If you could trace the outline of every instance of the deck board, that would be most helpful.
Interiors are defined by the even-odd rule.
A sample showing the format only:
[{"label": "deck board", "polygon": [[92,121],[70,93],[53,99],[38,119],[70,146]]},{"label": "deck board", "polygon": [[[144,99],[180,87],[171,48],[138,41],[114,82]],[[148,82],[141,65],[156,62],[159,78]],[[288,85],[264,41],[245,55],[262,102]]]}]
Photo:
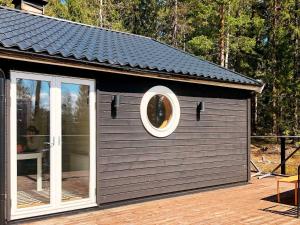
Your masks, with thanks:
[{"label": "deck board", "polygon": [[280,204],[276,202],[276,177],[259,180],[254,177],[250,184],[241,186],[210,191],[151,201],[123,206],[102,210],[74,214],[72,215],[64,215],[53,218],[27,223],[33,225],[55,225],[60,224],[69,225],[73,224],[80,225],[112,224],[114,225],[139,224],[148,225],[157,224],[161,225],[170,224],[174,225],[179,224],[193,224],[197,225],[202,224],[220,224],[224,225],[253,224],[300,224],[300,219],[296,219],[296,209],[293,205],[294,198],[293,193],[294,186],[289,184],[281,184],[282,201]]}]

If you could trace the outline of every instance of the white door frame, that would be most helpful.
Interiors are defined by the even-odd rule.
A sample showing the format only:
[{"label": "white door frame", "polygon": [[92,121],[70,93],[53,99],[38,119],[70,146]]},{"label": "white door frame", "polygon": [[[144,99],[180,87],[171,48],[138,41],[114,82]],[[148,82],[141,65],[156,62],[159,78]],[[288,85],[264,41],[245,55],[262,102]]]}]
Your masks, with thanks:
[{"label": "white door frame", "polygon": [[[91,207],[96,206],[96,133],[96,108],[95,81],[90,79],[72,78],[42,74],[33,73],[18,71],[11,71],[11,88],[10,92],[11,98],[11,114],[10,123],[11,127],[10,132],[10,166],[11,216],[11,220],[43,215],[67,211]],[[48,81],[50,82],[50,139],[53,145],[50,148],[50,204],[46,205],[19,209],[17,207],[17,137],[17,91],[16,83],[17,79],[37,80]],[[88,85],[90,88],[89,104],[90,110],[90,157],[89,198],[67,202],[61,202],[61,185],[62,171],[61,163],[56,163],[61,161],[61,155],[62,151],[61,146],[61,83],[66,83]]]}]

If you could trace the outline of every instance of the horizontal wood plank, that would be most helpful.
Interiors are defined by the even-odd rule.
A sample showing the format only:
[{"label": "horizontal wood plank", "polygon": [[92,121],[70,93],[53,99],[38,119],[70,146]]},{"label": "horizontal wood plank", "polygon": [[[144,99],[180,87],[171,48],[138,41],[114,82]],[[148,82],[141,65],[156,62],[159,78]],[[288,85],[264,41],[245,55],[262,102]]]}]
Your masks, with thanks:
[{"label": "horizontal wood plank", "polygon": [[245,175],[245,171],[241,170],[231,170],[229,169],[228,171],[210,172],[208,174],[204,174],[192,176],[188,176],[169,179],[152,181],[148,181],[141,183],[134,183],[126,185],[123,184],[118,186],[115,186],[107,188],[106,187],[100,188],[101,193],[104,195],[108,195],[120,193],[125,192],[129,192],[149,189],[169,186],[182,185],[198,182],[202,182],[204,183],[211,180],[212,179],[222,179],[230,177],[237,176],[237,177]]},{"label": "horizontal wood plank", "polygon": [[106,188],[115,186],[132,184],[148,182],[153,181],[157,181],[170,179],[174,179],[176,178],[180,180],[182,178],[190,176],[202,176],[213,173],[218,173],[224,171],[241,171],[243,170],[245,165],[228,165],[224,166],[211,168],[191,169],[191,170],[186,169],[181,171],[163,172],[164,173],[151,174],[134,176],[126,177],[121,177],[113,179],[109,178],[110,179],[103,179],[102,178],[100,187],[102,188]]},{"label": "horizontal wood plank", "polygon": [[[231,115],[222,115],[220,112],[220,115],[208,115],[204,113],[201,113],[200,116],[200,120],[209,121],[238,121],[243,122],[241,121],[246,121],[245,116],[246,115],[237,115],[239,116]],[[140,113],[138,112],[122,112],[118,111],[117,114],[117,119],[140,119]],[[181,114],[180,117],[181,121],[197,121],[196,118],[196,113],[192,114]],[[107,119],[112,119],[111,116],[111,112],[106,112],[106,114],[103,110],[103,112],[99,112],[100,114],[100,119],[106,120]]]},{"label": "horizontal wood plank", "polygon": [[[227,139],[242,138],[246,137],[246,132],[238,132],[230,133],[226,132],[228,133],[203,133],[199,134],[195,133],[174,133],[168,137],[168,138],[176,140],[191,140],[199,138],[201,135],[201,139]],[[143,133],[133,133],[135,134],[129,133],[120,133],[116,132],[115,134],[109,134],[105,133],[101,134],[102,140],[103,142],[108,141],[128,140],[135,139],[142,141],[144,140],[155,139],[153,138],[149,138],[147,133],[146,131]]]},{"label": "horizontal wood plank", "polygon": [[99,171],[98,171],[100,176],[101,173],[101,179],[108,179],[124,177],[136,176],[154,174],[158,174],[165,173],[182,171],[191,170],[207,169],[209,168],[213,170],[215,168],[222,167],[230,165],[232,166],[241,165],[246,165],[246,160],[244,159],[237,160],[233,159],[234,160],[227,160],[201,163],[185,164],[181,164],[165,166],[160,166],[133,169],[123,170],[118,170],[105,172]]},{"label": "horizontal wood plank", "polygon": [[161,147],[163,146],[157,147],[151,147],[143,148],[145,147],[135,148],[137,147],[130,148],[124,147],[117,149],[119,148],[102,148],[102,150],[98,155],[99,157],[104,156],[114,156],[131,155],[135,155],[157,153],[155,154],[167,153],[188,152],[192,154],[192,153],[197,152],[203,152],[204,154],[207,152],[217,152],[215,153],[221,152],[237,154],[238,153],[244,153],[244,149],[245,143],[241,143],[239,144],[224,144],[220,145],[216,144],[198,145],[180,146],[175,146],[171,149],[167,146]]},{"label": "horizontal wood plank", "polygon": [[[193,134],[210,133],[216,133],[220,134],[227,133],[234,133],[241,132],[245,133],[246,126],[230,127],[204,127],[200,126],[196,127],[184,127],[180,126],[176,129],[176,133],[180,134],[183,133]],[[119,134],[126,133],[124,134],[133,133],[131,134],[138,133],[143,133],[145,132],[145,128],[143,126],[139,125],[131,126],[130,128],[132,129],[128,129],[128,127],[124,126],[110,126],[104,125],[106,126],[102,126],[102,129],[98,131],[102,134],[111,134],[109,133],[115,134]]]},{"label": "horizontal wood plank", "polygon": [[99,157],[98,160],[101,165],[112,164],[117,164],[115,165],[110,165],[114,168],[123,163],[132,163],[143,162],[145,167],[148,161],[156,161],[176,159],[181,160],[182,163],[187,162],[185,163],[206,162],[213,162],[216,158],[219,160],[238,159],[244,157],[244,153],[237,153],[235,154],[222,151],[223,152],[210,151],[212,152],[204,152],[201,151],[197,152],[185,152],[177,153],[179,152],[173,153],[162,153],[158,155],[156,154],[149,154],[149,153],[133,155],[121,156],[113,156]]},{"label": "horizontal wood plank", "polygon": [[[192,129],[201,127],[229,127],[233,128],[241,126],[246,127],[247,123],[245,120],[241,121],[206,121],[202,120],[198,121],[194,120],[187,120],[183,122],[181,120],[179,123],[179,127],[188,127]],[[137,120],[136,118],[130,119],[119,118],[115,119],[108,118],[106,119],[99,117],[98,116],[98,121],[104,126],[114,126],[116,130],[119,128],[115,127],[116,126],[121,126],[119,127],[126,126],[143,126],[141,120]]]},{"label": "horizontal wood plank", "polygon": [[[185,102],[189,103],[189,102],[193,103],[195,102],[204,101],[208,103],[211,103],[215,105],[221,104],[222,105],[237,105],[242,106],[240,107],[246,106],[245,99],[239,99],[233,98],[235,99],[223,98],[215,98],[186,96],[179,95],[177,96],[180,102]],[[123,93],[115,92],[109,92],[101,91],[101,102],[106,103],[110,103],[113,95],[120,95],[121,97],[121,101],[124,103],[140,103],[143,96],[143,93],[121,92]],[[99,98],[100,100],[100,95]]]},{"label": "horizontal wood plank", "polygon": [[226,178],[216,179],[209,180],[205,182],[201,181],[192,183],[182,184],[171,186],[160,187],[151,189],[147,189],[130,192],[125,192],[109,195],[101,195],[100,200],[100,204],[103,203],[119,201],[128,199],[132,199],[147,196],[151,196],[165,193],[169,193],[187,190],[196,189],[213,186],[221,184],[225,184],[238,182],[245,181],[245,176],[241,175],[243,176],[235,176]]},{"label": "horizontal wood plank", "polygon": [[[211,114],[221,114],[223,111],[226,115],[229,114],[235,114],[242,113],[242,112],[246,113],[245,107],[240,105],[227,105],[221,104],[215,105],[211,103],[205,103],[205,111],[202,113]],[[139,112],[140,104],[141,103],[132,104],[134,103],[120,103],[119,109],[123,112]],[[182,113],[186,114],[190,114],[195,113],[197,105],[200,102],[194,102],[193,104],[187,105],[184,106],[180,105]],[[108,111],[111,109],[111,102],[109,102],[101,104],[102,108],[99,110]]]},{"label": "horizontal wood plank", "polygon": [[204,145],[212,143],[212,142],[216,144],[239,144],[243,143],[246,145],[247,138],[233,138],[235,139],[227,138],[209,138],[211,139],[206,138],[202,139],[200,134],[198,139],[187,139],[179,140],[173,139],[171,138],[162,140],[158,140],[152,137],[147,140],[124,140],[108,141],[100,140],[102,141],[98,145],[106,149],[109,148],[120,148],[125,147],[123,148],[129,147],[127,148],[134,147],[158,147],[175,146],[173,145],[180,146],[185,146]]}]

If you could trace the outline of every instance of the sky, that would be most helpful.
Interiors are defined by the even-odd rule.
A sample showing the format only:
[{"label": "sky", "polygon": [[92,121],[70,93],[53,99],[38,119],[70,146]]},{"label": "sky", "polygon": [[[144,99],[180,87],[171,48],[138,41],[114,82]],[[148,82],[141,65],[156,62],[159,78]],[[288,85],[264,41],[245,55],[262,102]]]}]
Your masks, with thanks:
[{"label": "sky", "polygon": [[[63,98],[69,96],[71,97],[71,105],[74,107],[78,98],[80,90],[80,85],[76,84],[70,84],[62,83],[61,90],[62,96]],[[48,81],[42,81],[41,83],[40,104],[40,108],[44,108],[49,110],[50,106],[50,82]],[[36,98],[35,93],[36,95],[36,91],[37,81],[33,80],[30,80],[22,79],[22,84],[18,83],[18,85],[22,85],[26,90],[28,90],[31,97],[32,107],[34,107]]]}]

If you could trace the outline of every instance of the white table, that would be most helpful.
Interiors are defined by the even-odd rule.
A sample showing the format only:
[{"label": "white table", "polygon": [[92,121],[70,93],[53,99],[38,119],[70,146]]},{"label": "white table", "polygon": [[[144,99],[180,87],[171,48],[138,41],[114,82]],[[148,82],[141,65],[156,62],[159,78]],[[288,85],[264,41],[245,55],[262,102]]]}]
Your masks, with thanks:
[{"label": "white table", "polygon": [[37,161],[37,191],[41,191],[42,189],[42,159],[43,153],[41,152],[37,152],[39,153],[21,153],[17,154],[17,160],[23,160],[36,159]]}]

